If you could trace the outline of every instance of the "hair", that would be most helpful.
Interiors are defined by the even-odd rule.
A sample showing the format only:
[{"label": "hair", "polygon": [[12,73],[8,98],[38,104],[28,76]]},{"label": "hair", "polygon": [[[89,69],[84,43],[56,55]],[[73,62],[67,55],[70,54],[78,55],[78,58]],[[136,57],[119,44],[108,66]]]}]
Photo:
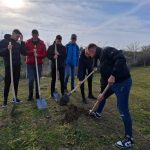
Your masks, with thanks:
[{"label": "hair", "polygon": [[93,48],[97,48],[97,45],[93,43],[90,43],[87,48],[89,49]]},{"label": "hair", "polygon": [[13,32],[17,34],[21,34],[22,33],[18,30],[20,29],[14,29]]}]

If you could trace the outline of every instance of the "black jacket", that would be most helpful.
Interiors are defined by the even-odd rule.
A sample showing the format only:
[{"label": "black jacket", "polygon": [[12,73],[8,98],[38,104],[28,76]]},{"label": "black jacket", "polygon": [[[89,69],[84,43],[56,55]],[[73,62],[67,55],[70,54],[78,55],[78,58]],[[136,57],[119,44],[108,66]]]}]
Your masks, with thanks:
[{"label": "black jacket", "polygon": [[84,49],[81,53],[80,57],[79,57],[78,72],[78,76],[77,74],[79,81],[85,80],[84,79],[86,74],[86,70],[89,69],[92,71],[92,70],[94,66],[94,59],[90,57],[88,57],[85,55],[85,51]]},{"label": "black jacket", "polygon": [[13,66],[16,66],[21,65],[21,59],[20,54],[24,55],[25,56],[26,54],[25,43],[23,42],[20,43],[12,39],[2,39],[4,40],[0,41],[0,56],[2,56],[4,60],[4,63],[6,67],[9,66],[10,66],[10,57],[8,48],[9,42],[11,42],[13,46],[12,49],[12,62]]},{"label": "black jacket", "polygon": [[[58,68],[65,67],[65,62],[66,54],[66,50],[65,45],[64,47],[61,43],[61,45],[57,45],[57,50],[59,54],[57,61],[58,63]],[[48,60],[49,58],[52,62],[52,64],[51,64],[53,69],[54,68],[56,67],[55,61],[56,62],[54,58],[55,52],[55,42],[53,45],[49,46],[47,53]]]},{"label": "black jacket", "polygon": [[100,59],[100,67],[101,79],[101,83],[106,85],[107,83],[107,81],[110,76],[111,75],[115,76],[116,81],[114,82],[118,83],[123,81],[130,77],[130,73],[126,63],[126,59],[121,50],[118,50],[112,47],[105,47],[104,49],[97,51],[96,57]]}]

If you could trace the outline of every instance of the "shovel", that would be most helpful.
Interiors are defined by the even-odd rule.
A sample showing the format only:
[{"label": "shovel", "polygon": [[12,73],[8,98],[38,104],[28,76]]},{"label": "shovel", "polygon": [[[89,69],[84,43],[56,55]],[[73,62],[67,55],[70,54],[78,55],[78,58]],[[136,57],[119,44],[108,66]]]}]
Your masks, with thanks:
[{"label": "shovel", "polygon": [[[90,111],[89,109],[89,114],[90,114],[96,110],[100,102],[101,101],[97,100],[94,105],[92,109]],[[103,97],[106,93],[110,87],[110,85],[108,84],[102,93],[99,94],[98,98],[101,97]]]},{"label": "shovel", "polygon": [[[56,66],[56,79],[55,88],[55,92],[53,93],[53,97],[56,102],[58,102],[60,100],[61,96],[58,92],[57,89],[58,75],[58,69],[57,64],[58,66],[58,60],[56,58],[55,62]],[[55,43],[55,54],[57,51],[57,47]]]},{"label": "shovel", "polygon": [[93,73],[97,70],[93,70],[81,83],[76,86],[73,90],[66,94],[63,94],[65,95],[61,97],[59,101],[59,103],[61,106],[66,105],[69,101],[69,97],[82,85]]},{"label": "shovel", "polygon": [[[16,109],[16,104],[17,106],[16,101],[16,97],[14,87],[14,83],[13,72],[12,59],[12,49],[9,49],[10,61],[10,67],[11,81],[11,85],[13,97],[14,102],[13,105],[11,112],[12,117],[13,116]],[[9,45],[11,45],[11,42],[9,42]]]},{"label": "shovel", "polygon": [[39,77],[38,67],[37,58],[37,50],[35,45],[34,48],[34,55],[35,59],[36,71],[37,79],[38,89],[39,95],[39,99],[35,100],[37,101],[37,107],[39,110],[44,109],[46,109],[48,107],[47,104],[46,100],[43,98],[41,96],[40,84]]}]

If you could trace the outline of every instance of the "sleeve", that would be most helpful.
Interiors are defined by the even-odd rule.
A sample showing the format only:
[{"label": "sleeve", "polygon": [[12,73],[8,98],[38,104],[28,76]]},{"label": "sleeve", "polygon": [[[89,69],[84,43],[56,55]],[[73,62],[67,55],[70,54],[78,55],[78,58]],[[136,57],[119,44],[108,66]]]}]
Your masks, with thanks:
[{"label": "sleeve", "polygon": [[20,50],[21,54],[24,56],[28,55],[27,54],[27,50],[25,44],[26,43],[22,41],[21,43]]},{"label": "sleeve", "polygon": [[34,51],[32,51],[30,50],[28,40],[25,44],[27,56],[34,56]]},{"label": "sleeve", "polygon": [[66,49],[63,45],[63,50],[62,54],[59,55],[63,58],[64,61],[66,58]]},{"label": "sleeve", "polygon": [[77,44],[76,56],[76,66],[78,66],[79,56],[80,50],[78,45]]},{"label": "sleeve", "polygon": [[46,49],[46,47],[44,43],[42,43],[42,51],[39,55],[37,52],[38,56],[36,57],[43,59],[45,58],[47,54]]},{"label": "sleeve", "polygon": [[94,59],[94,67],[95,67],[99,66],[97,65],[98,63],[98,59],[100,62],[100,58],[102,54],[102,49],[98,47],[97,47],[96,51],[96,55]]},{"label": "sleeve", "polygon": [[47,51],[47,58],[51,60],[55,59],[54,58],[55,53],[53,47],[54,46],[49,46],[48,50]]},{"label": "sleeve", "polygon": [[84,79],[84,66],[82,57],[81,55],[79,59],[78,70],[78,77],[79,81],[83,81]]},{"label": "sleeve", "polygon": [[0,56],[4,57],[5,56],[9,55],[9,51],[7,47],[8,46],[6,42],[2,41],[0,43]]},{"label": "sleeve", "polygon": [[123,55],[122,51],[120,51],[116,50],[118,51],[113,51],[111,52],[111,56],[114,62],[113,70],[112,71],[112,75],[116,77],[117,75],[120,71],[126,64],[126,60],[124,55]]}]

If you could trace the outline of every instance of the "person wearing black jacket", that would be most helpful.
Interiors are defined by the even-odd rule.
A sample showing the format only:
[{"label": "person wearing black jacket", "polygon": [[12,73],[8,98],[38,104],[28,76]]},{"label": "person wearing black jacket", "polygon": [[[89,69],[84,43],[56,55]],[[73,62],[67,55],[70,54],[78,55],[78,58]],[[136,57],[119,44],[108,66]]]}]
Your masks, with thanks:
[{"label": "person wearing black jacket", "polygon": [[[66,50],[65,46],[63,46],[61,42],[62,40],[62,39],[61,35],[57,35],[55,40],[53,44],[54,45],[49,46],[47,53],[48,60],[49,58],[52,62],[51,66],[52,72],[51,90],[51,96],[53,99],[53,94],[55,91],[56,75],[56,58],[58,63],[57,69],[58,68],[60,80],[61,86],[61,92],[63,96],[64,94],[64,84],[65,68],[65,62],[66,54]],[[55,45],[56,43],[57,51],[58,52],[55,52]]]},{"label": "person wearing black jacket", "polygon": [[[78,74],[79,83],[80,81],[81,83],[84,79],[86,75],[86,74],[90,74],[93,71],[94,67],[94,60],[93,56],[94,58],[96,51],[96,45],[92,43],[93,44],[89,44],[89,45],[86,49],[82,51],[79,59]],[[92,91],[92,81],[93,75],[91,75],[88,79],[88,98],[92,99],[96,99],[97,98],[93,96]],[[83,85],[82,83],[80,87],[83,103],[87,103],[87,101],[85,97],[84,86],[84,82]]]},{"label": "person wearing black jacket", "polygon": [[99,57],[100,61],[100,65],[101,81],[101,93],[109,83],[110,87],[109,89],[106,93],[104,97],[101,96],[101,95],[97,98],[100,102],[98,109],[90,114],[91,115],[97,118],[101,118],[101,113],[105,105],[106,101],[114,92],[117,98],[117,104],[118,110],[123,121],[125,129],[125,138],[122,140],[118,141],[115,145],[120,148],[129,148],[133,146],[132,126],[132,121],[129,110],[128,105],[130,90],[132,85],[132,81],[131,77],[130,72],[127,66],[125,56],[124,58],[123,52],[112,47],[107,47],[102,50],[98,49],[97,52],[96,58],[98,59]]},{"label": "person wearing black jacket", "polygon": [[[12,62],[13,68],[14,86],[16,97],[17,97],[19,81],[20,77],[21,61],[21,59],[20,54],[25,55],[26,55],[25,43],[23,41],[23,36],[19,30],[18,29],[14,29],[11,36],[4,39],[0,42],[0,56],[3,57],[4,61],[5,69],[5,78],[4,95],[4,101],[2,106],[3,108],[7,107],[7,102],[9,91],[10,86],[11,82],[10,67],[10,58],[9,51],[11,48],[12,52]],[[16,103],[18,103],[21,101],[18,99],[17,98]],[[9,45],[9,42],[11,42],[11,45]],[[20,41],[17,40],[20,38]]]}]

